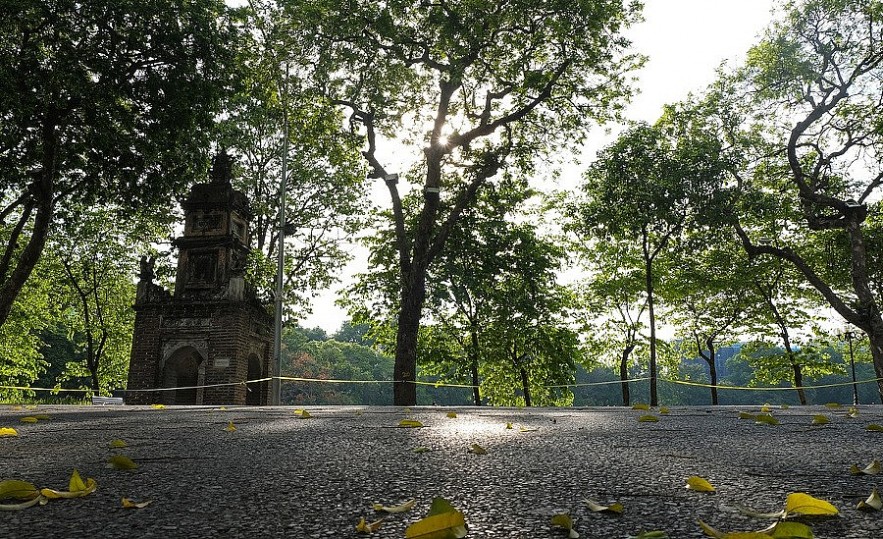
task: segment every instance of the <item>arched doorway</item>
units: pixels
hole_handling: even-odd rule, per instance
[[[246,401],[246,405],[260,405],[265,403],[264,399],[267,392],[267,381],[262,382],[247,384]],[[253,380],[260,379],[264,377],[260,359],[257,355],[253,354],[248,357],[248,367],[246,380]]]
[[[188,405],[201,404],[202,392],[194,387],[200,385],[204,377],[204,365],[203,358],[195,348],[189,347],[184,347],[177,350],[166,360],[163,370],[163,388],[182,387],[189,388],[163,392],[164,396],[163,402],[167,404]]]

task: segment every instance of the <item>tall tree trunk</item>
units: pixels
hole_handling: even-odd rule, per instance
[[[630,404],[630,389],[628,381],[628,361],[631,353],[636,346],[632,344],[624,348],[621,355],[620,368],[620,374],[623,405],[628,407]]]
[[[883,402],[883,322],[878,315],[872,322],[871,326],[873,331],[867,333],[869,338],[871,351],[873,359],[874,367],[877,380],[878,391],[882,404]]]
[[[417,404],[416,391],[416,376],[417,348],[419,329],[425,295],[425,271],[420,277],[403,289],[401,297],[401,306],[398,321],[394,368],[394,404],[401,406],[412,406]]]
[[[481,399],[479,383],[478,363],[479,345],[477,331],[473,328],[470,335],[471,341],[471,348],[470,352],[471,360],[471,372],[473,391],[473,397],[475,406],[481,406]]]
[[[706,340],[706,345],[709,351],[709,369],[711,385],[711,389],[712,405],[719,405],[718,394],[718,379],[716,367],[716,349],[713,340],[710,338]]]
[[[649,320],[650,336],[650,395],[650,406],[658,406],[657,379],[657,358],[656,335],[656,328],[653,279],[652,266],[652,259],[645,257],[645,279]]]
[[[519,368],[525,402],[525,407],[531,407],[531,399],[529,383],[529,377],[527,371],[523,366]]]
[[[790,342],[790,338],[787,329],[783,328],[782,335],[783,343],[791,366],[794,378],[794,386],[797,390],[799,401],[801,405],[807,405],[807,399],[803,388],[802,371],[802,366],[796,359],[795,355]]]

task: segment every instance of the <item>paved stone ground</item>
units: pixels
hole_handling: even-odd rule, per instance
[[[883,423],[883,407],[861,407],[859,419],[846,418],[846,411],[815,407],[775,410],[780,426],[766,426],[738,418],[738,408],[674,408],[657,423],[638,423],[639,411],[621,408],[553,409],[346,407],[310,407],[311,419],[297,419],[291,408],[203,407],[82,407],[42,406],[35,410],[1,406],[0,427],[16,427],[20,436],[0,438],[0,479],[16,478],[63,490],[73,469],[98,481],[98,491],[81,499],[51,501],[48,505],[17,512],[0,512],[0,537],[187,538],[230,537],[357,537],[354,527],[360,517],[376,518],[371,503],[396,504],[415,497],[418,505],[408,513],[391,515],[373,538],[403,538],[406,525],[424,516],[433,497],[444,496],[465,514],[472,538],[562,538],[567,533],[549,526],[551,515],[569,509],[583,538],[625,538],[644,530],[665,530],[672,539],[704,537],[695,520],[700,518],[725,531],[760,529],[767,524],[740,515],[733,506],[740,503],[761,511],[780,510],[788,493],[800,490],[833,502],[843,516],[812,524],[817,538],[883,538],[883,513],[861,513],[854,506],[875,487],[883,491],[882,476],[850,476],[849,466],[883,458],[883,433],[864,430],[869,423]],[[586,496],[605,504],[619,500],[626,508],[622,517],[592,514],[581,503]],[[714,495],[685,490],[686,477],[696,474],[707,478],[719,489]],[[139,469],[127,472],[106,468],[106,459],[118,451],[137,461]],[[144,509],[122,509],[121,497],[154,501]],[[425,428],[395,428],[403,417],[420,420]],[[48,414],[51,419],[32,424],[19,422],[23,415]],[[828,426],[810,426],[815,413],[826,413],[832,420]],[[125,450],[109,449],[109,441],[119,438],[130,443]],[[466,452],[474,442],[488,449],[485,456]],[[231,434],[223,430],[230,420],[239,428]],[[432,451],[416,455],[412,449],[426,446]],[[445,416],[454,409],[457,419]]]

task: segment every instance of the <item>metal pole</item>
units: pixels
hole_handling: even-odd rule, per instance
[[[858,402],[858,398],[857,383],[852,341],[854,335],[850,330],[844,334],[848,341],[850,361],[851,366],[853,389],[853,405],[857,406],[859,401]]]
[[[287,110],[287,85],[289,70],[287,62],[285,68],[285,79],[282,86],[283,124],[283,142],[282,165],[279,195],[279,206],[277,267],[274,310],[275,318],[274,341],[274,373],[271,390],[271,405],[281,405],[281,373],[282,359],[281,354],[283,302],[283,290],[285,223],[285,217],[287,182],[287,166],[289,146],[289,130]]]

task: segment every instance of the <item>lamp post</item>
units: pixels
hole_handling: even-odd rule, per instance
[[[841,340],[846,340],[848,343],[849,354],[851,369],[853,392],[853,405],[858,405],[858,398],[856,374],[852,342],[856,335],[851,331],[844,331],[840,336]]]

